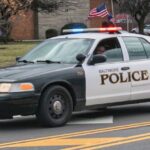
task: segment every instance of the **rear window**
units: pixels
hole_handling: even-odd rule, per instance
[[[130,60],[135,60],[146,59],[147,57],[145,50],[139,38],[135,37],[123,37],[124,42],[127,48]]]

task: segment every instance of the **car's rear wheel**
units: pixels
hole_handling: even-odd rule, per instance
[[[72,98],[70,94],[67,89],[61,86],[53,86],[49,88],[44,92],[44,93],[40,101],[39,109],[37,115],[37,117],[41,124],[45,126],[56,127],[61,126],[66,124],[70,118],[72,114],[73,108],[73,103]]]

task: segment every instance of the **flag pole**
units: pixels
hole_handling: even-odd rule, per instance
[[[113,17],[115,17],[114,10],[114,4],[113,0],[111,0],[111,4],[112,12]]]

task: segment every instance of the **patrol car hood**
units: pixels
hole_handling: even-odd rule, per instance
[[[75,66],[76,65],[70,64],[20,64],[22,65],[17,65],[15,66],[2,69],[0,69],[0,81],[15,80],[19,80],[28,78],[44,74],[57,71],[60,71],[64,69],[68,69]]]

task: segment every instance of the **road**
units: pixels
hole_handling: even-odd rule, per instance
[[[63,127],[55,128],[43,128],[38,124],[36,120],[33,116],[29,117],[22,117],[24,118],[17,117],[13,120],[6,120],[0,121],[0,149],[5,150],[60,150],[93,150],[97,149],[108,150],[148,150],[150,147],[150,103],[144,103],[146,104],[126,105],[127,106],[112,107],[102,111],[100,110],[77,113],[74,114],[70,123]]]

